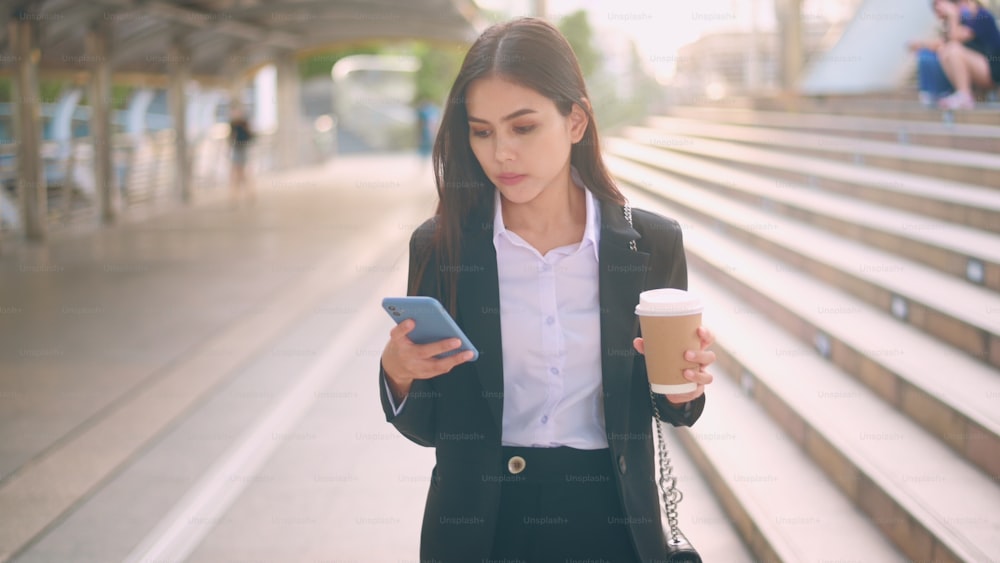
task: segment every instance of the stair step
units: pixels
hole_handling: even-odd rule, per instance
[[[854,503],[867,514],[909,559],[919,561],[985,561],[1000,552],[1000,486],[949,451],[932,437],[816,354],[777,355],[765,342],[775,346],[775,350],[797,348],[796,340],[759,315],[732,315],[727,313],[740,305],[709,283],[702,282],[698,288],[710,305],[705,316],[706,326],[712,326],[729,364],[737,369],[743,386],[750,388],[753,396]]]
[[[670,151],[665,151],[618,138],[609,138],[605,143],[606,148],[614,154],[669,172],[720,187],[728,197],[737,197],[748,203],[761,203],[771,208],[780,207],[792,210],[796,217],[827,228],[842,236],[855,238],[928,265],[962,279],[966,279],[973,261],[979,266],[984,286],[1000,291],[1000,235],[870,203],[837,194],[815,191],[804,185],[779,184],[767,176],[737,170],[723,165]]]
[[[988,153],[933,147],[927,147],[818,134],[736,125],[731,125],[668,117],[651,117],[648,121],[654,130],[703,138],[711,138],[779,148],[818,156],[824,158],[838,157],[848,161],[863,162],[868,166],[876,166],[990,187],[1000,186],[1000,156]]]
[[[691,106],[680,106],[670,108],[669,115],[681,118],[765,127],[810,131],[820,131],[830,134],[840,134],[908,144],[945,147],[956,149],[979,151],[995,154],[1000,152],[1000,127],[993,125],[886,119],[878,117],[835,115],[816,113],[789,113],[769,111],[758,111],[736,108],[714,108]]]
[[[758,99],[751,105],[754,109],[768,111],[787,111],[797,113],[813,113],[851,117],[866,116],[916,122],[932,122],[950,124],[978,124],[1000,126],[1000,106],[994,103],[977,105],[974,111],[946,111],[925,107],[917,100],[915,91],[913,101],[880,99],[814,99],[798,98],[789,103],[775,99]]]
[[[707,475],[698,466],[687,450],[681,444],[680,429],[667,425],[661,425],[665,441],[668,446],[674,474],[678,480],[678,486],[683,493],[683,500],[678,507],[678,522],[680,528],[705,561],[724,561],[728,563],[758,563],[761,559],[752,553],[731,518],[720,503]],[[669,532],[669,527],[664,520],[663,527],[665,534]]]
[[[771,322],[797,335],[803,344],[774,352],[776,356],[811,353],[812,345],[822,349],[830,360],[861,381],[886,402],[912,418],[962,456],[996,479],[1000,479],[1000,409],[996,408],[1000,393],[1000,378],[997,370],[974,360],[967,355],[875,309],[859,299],[817,281],[769,256],[695,224],[690,214],[664,202],[662,198],[630,189],[630,198],[635,206],[660,212],[682,222],[689,262],[715,271],[719,282],[738,289],[737,293],[766,313]],[[735,309],[728,312],[735,317],[753,312]],[[938,374],[949,374],[946,381]]]
[[[716,331],[721,349],[739,361],[730,363],[749,374],[742,377],[760,403],[779,421],[857,505],[864,509],[907,556],[916,560],[940,560],[947,554],[951,560],[985,560],[985,554],[999,553],[1000,537],[995,532],[1000,525],[1000,493],[994,481],[946,450],[945,446],[814,353],[807,350],[761,315],[739,314],[739,303],[712,289],[711,282],[701,281],[697,290],[707,297],[706,324]],[[756,271],[742,259],[754,252],[730,242],[728,248],[717,247],[723,238],[706,230],[693,229],[686,245],[690,257],[726,256],[731,271],[763,281],[772,271],[780,277],[790,274],[771,267]],[[641,197],[634,200],[638,206],[683,220],[684,216],[667,206]],[[916,361],[934,360],[924,347],[915,346],[903,354],[923,356]],[[786,295],[797,295],[787,283],[767,282]],[[879,334],[880,340],[867,340],[893,347],[893,339]],[[864,329],[866,318],[853,318],[847,323]],[[824,303],[808,296],[795,300],[810,303]],[[909,475],[907,463],[922,464]],[[989,390],[993,403],[999,393]],[[774,348],[759,345],[763,342],[773,343]],[[951,369],[929,373],[952,373]],[[867,426],[878,420],[878,428]]]
[[[625,133],[633,140],[659,148],[713,159],[731,164],[766,170],[769,175],[796,178],[807,178],[810,186],[828,188],[854,197],[979,229],[1000,233],[1000,193],[993,189],[901,172],[865,167],[726,142],[675,135],[666,136],[660,131],[638,128],[628,128]]]
[[[767,214],[743,204],[732,201],[642,165],[609,155],[606,160],[616,176],[668,199],[767,250],[815,272],[821,278],[834,281],[871,303],[896,314],[909,323],[988,363],[1000,368],[1000,295],[983,288],[967,284],[922,265],[836,236],[813,227],[778,216]]]
[[[731,513],[730,518],[761,561],[905,561],[902,556],[871,524],[867,517],[854,506],[831,481],[764,411],[744,394],[737,382],[722,369],[712,369],[716,380],[709,386],[706,410],[693,428],[674,430],[697,463],[700,475],[708,479],[716,494]],[[692,287],[700,290],[704,287],[700,278],[692,280]],[[683,514],[687,506],[682,501],[678,510]],[[687,488],[681,480],[680,487],[686,494]],[[728,322],[718,318],[715,323]]]

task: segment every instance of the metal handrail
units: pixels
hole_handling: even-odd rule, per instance
[[[174,188],[175,156],[174,131],[169,129],[147,133],[139,137],[123,133],[115,134],[112,144],[112,193],[118,213],[127,213],[134,208],[162,207],[180,199]],[[93,140],[89,137],[76,137],[65,147],[54,141],[45,142],[42,149],[43,167],[46,172],[48,221],[50,225],[75,224],[98,221],[97,195],[93,175]],[[223,189],[228,181],[230,154],[230,139],[207,133],[189,143],[191,170],[191,188],[194,193]],[[0,234],[16,232],[19,228],[19,205],[16,187],[16,143],[0,144]],[[250,149],[251,173],[266,172],[274,167],[272,135],[264,134],[256,137]]]

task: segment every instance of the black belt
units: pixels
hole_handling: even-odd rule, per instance
[[[519,447],[506,447],[502,447],[504,464],[504,483],[563,483],[569,485],[605,484],[612,483],[614,479],[614,468],[608,449],[584,450],[567,447],[545,448]]]

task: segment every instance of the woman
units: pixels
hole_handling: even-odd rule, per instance
[[[241,110],[235,109],[232,114],[230,125],[230,142],[232,147],[230,181],[230,207],[238,206],[241,192],[245,191],[249,202],[252,206],[255,200],[254,190],[247,173],[247,164],[249,147],[253,139],[253,135],[248,122]]]
[[[567,559],[646,561],[664,557],[664,541],[654,480],[650,395],[634,308],[643,289],[687,286],[687,271],[678,223],[638,209],[633,212],[634,230],[624,215],[624,200],[602,162],[596,127],[579,66],[568,43],[551,24],[527,17],[491,27],[470,48],[451,91],[432,154],[439,196],[438,213],[415,231],[410,244],[409,294],[434,296],[445,304],[480,352],[479,360],[469,364],[470,352],[436,360],[434,356],[458,346],[457,339],[416,346],[406,337],[414,323],[406,320],[393,329],[381,357],[380,387],[386,419],[410,440],[437,450],[424,516],[419,559],[463,562],[488,560],[563,561]],[[711,332],[701,328],[702,349],[686,353],[701,369],[684,374],[698,385],[693,393],[655,397],[663,420],[676,425],[691,425],[704,409],[704,386],[713,380],[703,369],[714,361]]]
[[[933,9],[943,23],[942,40],[912,45],[917,48],[925,47],[935,49],[945,74],[955,89],[953,94],[940,100],[938,105],[943,109],[973,109],[975,104],[972,88],[993,89],[1000,81],[1000,36],[994,16],[974,0],[934,0]]]

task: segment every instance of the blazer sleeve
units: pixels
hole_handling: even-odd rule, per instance
[[[438,395],[433,379],[414,381],[401,410],[395,415],[387,390],[387,375],[380,361],[378,383],[381,402],[387,422],[392,423],[403,436],[420,445],[431,447],[437,445],[434,438],[435,414],[435,400]],[[425,256],[429,256],[435,224],[432,218],[418,228],[411,236],[409,248],[409,259],[408,288],[412,288],[414,279],[421,268],[418,262]],[[416,294],[431,295],[430,290],[432,267],[428,266],[423,272]],[[435,263],[432,255],[429,264]]]
[[[683,242],[682,230],[678,222],[643,210],[633,210],[634,225],[641,235],[637,245],[640,250],[650,253],[650,267],[645,289],[667,288],[688,289],[686,258]],[[692,426],[701,415],[704,409],[706,398],[705,394],[692,401],[677,406],[669,402],[664,394],[653,394],[662,420],[675,426]],[[647,380],[645,361],[641,356],[637,356],[634,368],[643,381]]]

